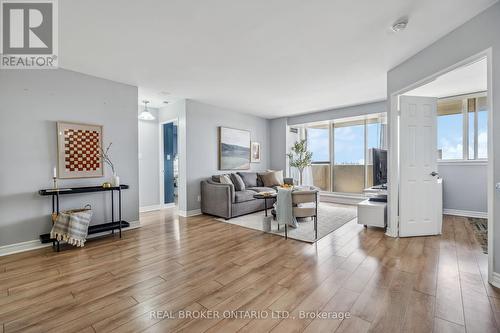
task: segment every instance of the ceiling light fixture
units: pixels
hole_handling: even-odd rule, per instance
[[[391,28],[394,32],[398,32],[402,31],[406,29],[408,24],[408,19],[409,18],[405,17],[398,20],[393,24]]]
[[[154,120],[155,118],[148,109],[147,106],[148,102],[149,104],[150,102],[146,100],[143,101],[144,105],[144,110],[139,114],[138,118],[142,120]]]

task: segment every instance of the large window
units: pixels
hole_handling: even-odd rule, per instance
[[[330,123],[325,123],[306,126],[306,135],[308,150],[312,152],[312,160],[313,162],[312,167],[313,185],[324,191],[329,191],[331,186],[331,175],[330,152]]]
[[[313,162],[311,167],[313,180],[313,184],[324,191],[344,193],[362,193],[364,188],[373,186],[372,148],[379,148],[384,147],[383,141],[385,136],[384,114],[375,114],[377,115],[366,116],[305,125],[300,130],[301,136],[306,138],[309,151],[313,154]]]
[[[466,160],[487,159],[487,100],[485,96],[478,95],[466,98],[462,97],[440,99],[438,103],[438,135],[437,139],[438,149],[438,158],[441,160]]]
[[[337,122],[333,124],[334,130],[334,160],[333,183],[333,191],[345,193],[361,193],[365,185],[365,120],[359,120],[357,121]]]

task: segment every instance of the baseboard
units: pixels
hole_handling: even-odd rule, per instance
[[[0,246],[0,257],[12,254],[33,250],[51,246],[53,245],[50,243],[44,244],[40,243],[39,239],[34,240],[12,244]],[[134,229],[140,227],[140,220],[130,222],[130,226],[122,230],[124,231]],[[108,234],[109,234],[109,231],[90,235],[87,239],[90,239]]]
[[[145,206],[139,208],[140,213],[148,212],[163,209],[175,207],[175,203],[171,203],[167,204],[159,204],[155,205]]]
[[[488,282],[492,285],[497,288],[500,288],[500,273],[493,272],[491,280]]]
[[[328,202],[333,203],[344,204],[355,205],[362,201],[366,200],[366,197],[352,196],[346,195],[342,195],[326,193],[320,193],[319,197],[321,202]]]
[[[202,214],[201,209],[197,209],[193,210],[188,210],[190,211],[180,210],[178,211],[178,215],[184,217],[190,217]]]
[[[50,246],[52,246],[52,244],[51,243],[45,244],[40,243],[40,240],[33,240],[29,241],[12,244],[6,245],[0,247],[0,256],[4,256],[17,253],[33,250]]]
[[[443,209],[443,214],[467,217],[478,218],[483,218],[487,219],[488,218],[488,214],[487,212],[467,211],[463,210],[447,209]]]

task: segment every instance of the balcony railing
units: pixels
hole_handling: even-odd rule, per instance
[[[366,184],[365,181],[365,165],[344,164],[340,165],[334,165],[333,176],[333,185],[331,177],[332,177],[331,166],[328,162],[324,164],[313,164],[312,166],[313,184],[324,191],[331,191],[341,193],[363,193],[363,189],[364,189],[373,185],[373,177],[372,175],[373,165],[366,165]]]

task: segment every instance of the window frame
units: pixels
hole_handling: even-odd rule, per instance
[[[487,97],[487,91],[482,91],[473,93],[439,98],[440,101],[453,100],[462,99],[462,109],[461,113],[462,117],[462,138],[463,146],[461,159],[437,159],[438,165],[463,164],[470,164],[474,163],[479,164],[483,164],[480,162],[487,162],[489,158],[478,158],[478,98]],[[469,99],[475,99],[474,118],[474,140],[473,142],[474,156],[473,160],[469,158]],[[489,107],[487,112],[490,112]]]

